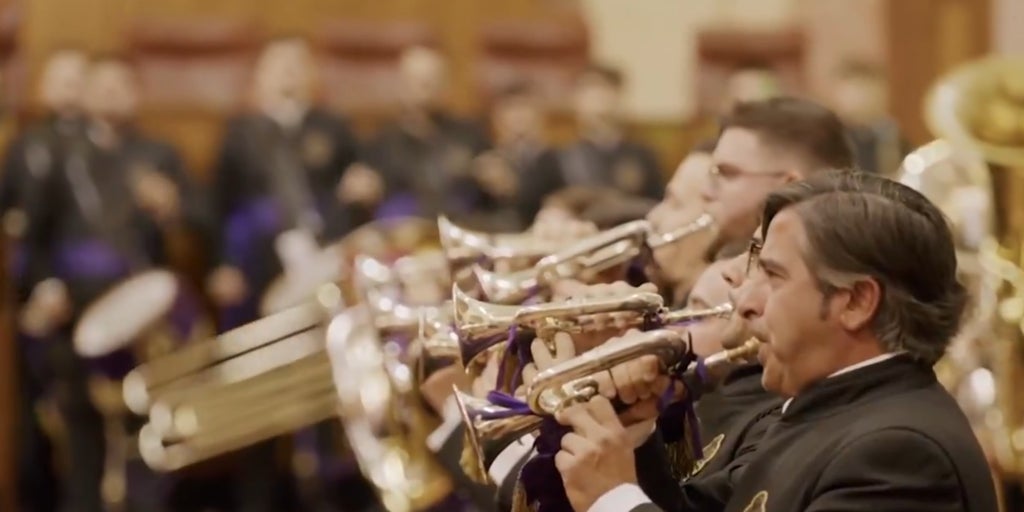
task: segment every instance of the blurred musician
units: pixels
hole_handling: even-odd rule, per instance
[[[447,71],[444,57],[435,50],[424,47],[412,47],[403,54],[399,63],[400,79],[400,111],[397,118],[379,134],[368,147],[364,159],[367,166],[352,175],[350,180],[355,183],[374,180],[383,184],[386,199],[377,210],[377,217],[420,215],[432,218],[441,212],[457,218],[474,210],[481,200],[479,187],[473,176],[473,159],[490,145],[482,128],[445,111],[442,103],[447,84]]]
[[[221,328],[227,330],[257,318],[259,300],[267,286],[282,270],[281,253],[288,253],[292,248],[278,246],[287,239],[310,252],[324,239],[332,239],[345,233],[351,226],[339,202],[345,192],[341,179],[346,170],[355,161],[356,142],[345,120],[313,103],[313,80],[310,50],[302,39],[284,38],[270,43],[264,50],[257,65],[253,90],[253,111],[228,121],[215,173],[212,198],[219,221],[220,238],[216,268],[209,281],[211,295],[224,311]],[[285,231],[296,233],[298,237],[278,237]]]
[[[313,256],[323,242],[336,238],[354,227],[342,202],[348,197],[342,178],[356,159],[357,146],[346,120],[314,103],[315,85],[311,52],[304,39],[285,37],[267,44],[255,68],[252,111],[228,121],[214,178],[212,197],[219,225],[217,268],[211,273],[208,283],[211,295],[222,310],[220,330],[228,330],[259,318],[261,299],[274,278],[283,272],[302,271],[302,258]],[[291,480],[277,471],[273,441],[247,449],[236,487],[236,497],[242,510],[279,510],[290,498],[282,482]],[[300,447],[293,461],[301,477],[302,493],[311,499],[322,499],[324,464],[337,456],[334,445],[339,434],[322,424],[300,433]],[[351,476],[351,471],[345,468],[343,477]]]
[[[19,309],[29,295],[25,255],[19,243],[27,228],[26,206],[40,199],[40,185],[62,154],[66,141],[79,133],[83,123],[81,98],[87,59],[83,51],[69,49],[56,52],[49,57],[44,68],[39,91],[40,101],[46,112],[45,118],[22,133],[7,146],[3,168],[0,172],[0,217],[8,247],[5,275],[9,276],[11,289],[4,292],[14,292],[15,308]],[[52,511],[56,506],[56,483],[52,473],[50,445],[40,426],[35,408],[48,385],[42,344],[26,338],[23,332],[18,330],[19,382],[22,427],[19,442],[18,473],[21,479],[19,497],[25,510]]]
[[[690,286],[712,255],[725,245],[743,241],[757,226],[761,205],[771,191],[789,182],[801,179],[820,169],[851,167],[853,158],[842,123],[831,111],[810,101],[784,97],[738,104],[730,114],[722,119],[719,137],[711,154],[710,163],[698,156],[690,156],[670,182],[664,199],[646,216],[659,233],[670,232],[692,221],[703,211],[710,213],[718,226],[717,238],[708,242],[687,238],[658,248],[653,254],[655,264],[653,279],[664,288],[663,293],[676,302],[681,302]],[[693,166],[707,168],[707,178],[702,185],[691,183],[687,165],[694,157]],[[701,201],[694,200],[692,192],[696,186],[701,186]]]
[[[164,262],[161,228],[183,220],[188,186],[178,155],[170,146],[145,138],[130,125],[137,105],[133,72],[125,62],[113,57],[96,60],[89,68],[84,87],[83,102],[89,120],[80,135],[68,138],[59,157],[53,160],[39,191],[42,199],[27,204],[28,224],[26,239],[29,283],[32,291],[21,314],[22,328],[35,337],[53,336],[53,341],[47,344],[47,363],[53,379],[55,400],[66,431],[70,458],[68,488],[61,498],[78,510],[101,510],[100,477],[104,471],[105,438],[103,421],[91,402],[87,365],[73,352],[69,332],[84,308],[115,284],[136,272]],[[155,506],[156,493],[128,497],[138,506]]]
[[[573,100],[580,140],[561,151],[561,186],[583,186],[612,187],[626,193],[660,200],[664,190],[662,173],[655,153],[648,147],[627,138],[621,108],[624,79],[618,70],[603,65],[592,65],[578,77]]]
[[[931,368],[957,330],[967,296],[956,278],[956,261],[952,237],[940,211],[920,194],[900,184],[866,173],[838,171],[817,175],[771,194],[766,204],[759,248],[751,252],[754,270],[741,290],[737,307],[762,342],[763,386],[787,399],[778,423],[771,427],[738,477],[724,511],[751,511],[775,509],[809,510],[996,511],[994,487],[982,452],[961,409],[937,381]],[[563,440],[556,462],[576,511],[660,510],[635,486],[631,449],[609,400],[599,398],[561,412],[557,419],[575,430]],[[619,391],[651,396],[669,384],[647,372],[615,384]],[[718,507],[683,506],[680,510],[722,510]]]
[[[492,130],[494,135],[495,149],[482,154],[475,159],[473,173],[485,197],[480,209],[490,217],[490,225],[478,227],[492,231],[521,231],[530,225],[540,209],[543,199],[560,187],[560,168],[557,153],[545,143],[544,113],[533,85],[526,80],[514,83],[499,91],[491,111]]]
[[[860,61],[847,61],[837,71],[838,82],[832,89],[832,102],[835,109],[847,124],[853,141],[858,168],[867,171],[891,175],[896,172],[903,158],[911,149],[895,121],[888,113],[888,101],[887,84],[884,72],[879,67]]]

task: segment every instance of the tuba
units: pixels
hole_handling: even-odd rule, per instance
[[[148,416],[148,422],[140,433],[139,444],[145,463],[155,469],[171,471],[336,417],[337,397],[325,341],[330,320],[347,305],[359,304],[371,314],[377,328],[391,335],[415,338],[420,325],[420,311],[403,303],[406,290],[446,279],[448,273],[430,270],[440,268],[436,251],[421,251],[428,236],[422,229],[433,225],[418,219],[408,223],[371,224],[355,232],[342,244],[353,249],[346,254],[356,254],[360,248],[394,263],[390,267],[380,260],[364,256],[343,268],[337,283],[322,284],[311,297],[281,311],[208,340],[196,343],[135,368],[124,380],[124,400],[135,413]],[[446,283],[432,296],[445,297]]]
[[[898,179],[920,190],[940,206],[950,218],[959,246],[960,267],[973,296],[965,327],[936,370],[973,420],[983,443],[997,461],[999,472],[1012,479],[1024,478],[1024,332],[1024,164],[1024,58],[990,57],[968,63],[941,78],[927,95],[925,109],[927,125],[940,140],[920,148],[905,159]]]
[[[438,506],[452,492],[452,480],[427,448],[426,437],[437,427],[437,422],[423,407],[414,373],[404,356],[404,350],[398,343],[382,338],[365,308],[351,308],[333,319],[327,329],[328,350],[333,367],[334,388],[340,401],[339,412],[345,435],[362,472],[377,490],[385,509],[394,512],[412,512]]]

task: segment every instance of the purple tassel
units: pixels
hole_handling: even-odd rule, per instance
[[[554,461],[555,456],[561,448],[560,444],[563,436],[572,430],[568,427],[560,425],[552,418],[546,418],[542,424],[534,445],[537,454],[524,465],[520,474],[520,483],[523,487],[528,504],[532,506],[535,512],[572,512],[573,509],[568,499],[561,476],[556,467]]]

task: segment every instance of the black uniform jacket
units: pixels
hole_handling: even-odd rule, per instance
[[[683,480],[682,487],[684,509],[706,510],[721,509],[728,500],[744,466],[754,457],[757,447],[767,430],[778,418],[778,414],[783,402],[781,398],[766,391],[761,384],[763,369],[759,364],[741,366],[730,373],[716,390],[701,397],[696,408],[701,427],[701,437],[703,444],[703,459],[697,462],[690,477]]]
[[[787,511],[824,511],[925,512],[948,511],[992,512],[997,510],[991,473],[973,433],[958,405],[937,381],[932,369],[903,356],[897,357],[826,379],[801,394],[785,407],[779,421],[770,428],[751,463],[747,465],[724,511],[732,512]],[[637,512],[659,510],[653,503],[633,508]]]

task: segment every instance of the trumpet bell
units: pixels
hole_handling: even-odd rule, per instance
[[[507,338],[507,332],[511,327],[520,308],[516,306],[491,304],[471,298],[456,285],[452,287],[452,307],[455,333],[460,343],[461,360],[464,366],[468,368],[471,362],[488,349]]]
[[[465,468],[479,475],[481,480],[487,481],[487,462],[488,444],[503,441],[515,441],[520,437],[539,428],[543,418],[535,416],[523,415],[504,407],[495,405],[484,399],[472,396],[455,388],[454,395],[466,432],[466,440],[469,444],[476,462],[476,468]]]

